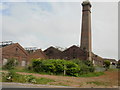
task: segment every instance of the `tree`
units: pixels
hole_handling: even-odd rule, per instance
[[[104,66],[106,70],[107,71],[110,67],[110,61],[109,60],[105,60],[104,62]]]

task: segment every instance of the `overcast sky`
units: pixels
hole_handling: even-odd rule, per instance
[[[82,16],[82,9],[81,2],[29,2],[31,0],[26,0],[27,2],[7,2],[9,0],[5,0],[6,2],[4,2],[0,3],[0,20],[0,27],[2,27],[2,40],[5,41],[12,40],[13,42],[17,42],[23,46],[24,47],[31,47],[31,46],[40,48],[43,50],[51,46],[59,46],[65,48],[67,48],[73,45],[79,45],[80,47],[81,26]],[[107,58],[111,58],[118,59],[118,8],[118,3],[116,2],[91,2],[92,6],[92,23],[91,21],[92,27],[92,49],[94,53],[102,57]]]

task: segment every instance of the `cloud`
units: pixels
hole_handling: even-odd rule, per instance
[[[35,46],[44,49],[52,45],[55,46],[68,47],[74,44],[79,46],[80,40],[82,15],[81,11],[81,7],[80,3],[74,2],[63,2],[65,3],[57,2],[41,2],[37,3],[33,2],[21,3],[17,3],[13,2],[15,3],[9,3],[5,4],[8,5],[12,4],[10,8],[6,10],[10,11],[10,15],[3,14],[3,23],[2,21],[3,27],[3,40],[11,40],[15,42],[19,42],[21,45],[25,47],[30,46]],[[117,12],[116,8],[117,8],[116,3],[92,3],[93,7],[92,8],[92,35],[93,49],[94,53],[95,53],[103,57],[116,58],[117,60],[117,27],[117,20],[116,16]]]
[[[1,2],[81,2],[85,0],[83,0],[4,0]],[[119,0],[91,0],[91,2],[119,2]]]

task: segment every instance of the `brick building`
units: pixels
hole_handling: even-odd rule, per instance
[[[114,59],[104,58],[102,59],[107,60],[109,60],[111,65],[117,65],[118,62]]]
[[[16,43],[8,45],[7,45],[1,48],[2,50],[2,64],[5,65],[7,63],[8,59],[12,58],[16,58],[14,59],[18,60],[20,66],[24,66],[27,65],[28,61],[28,54],[20,44]]]
[[[0,49],[1,52],[1,56],[0,60],[1,62],[0,63],[3,65],[5,65],[8,61],[10,58],[16,58],[14,59],[18,60],[19,66],[24,66],[28,65],[31,61],[33,59],[38,59],[36,58],[41,59],[46,59],[47,57],[41,49],[38,49],[34,52],[28,53],[20,44],[16,43],[12,43],[10,44],[2,45]]]
[[[74,45],[70,47],[62,52],[62,59],[71,60],[71,59],[75,59],[86,60],[88,58],[86,58],[88,54],[88,53],[81,49],[79,49],[81,48]]]
[[[52,46],[50,47],[45,50],[44,49],[44,53],[46,54],[46,57],[47,55],[49,59],[62,59],[62,51],[61,51],[56,48]]]
[[[48,58],[44,52],[40,49],[38,49],[34,51],[28,55],[28,59],[30,63],[32,59],[47,59]]]
[[[92,54],[92,61],[94,65],[104,66],[103,65],[103,58],[93,53]]]
[[[69,60],[76,59],[83,60],[87,60],[87,58],[88,52],[84,50],[83,50],[79,47],[74,45],[70,47],[63,51],[61,51],[54,47],[50,47],[44,51],[46,55],[47,55],[49,59],[62,59]],[[93,53],[92,54],[92,60],[94,65],[98,65],[102,66],[103,64],[103,58]]]

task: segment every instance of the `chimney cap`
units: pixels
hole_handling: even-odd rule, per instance
[[[89,5],[90,5],[91,8],[91,4],[89,0],[85,0],[84,2],[83,0],[82,6]]]

